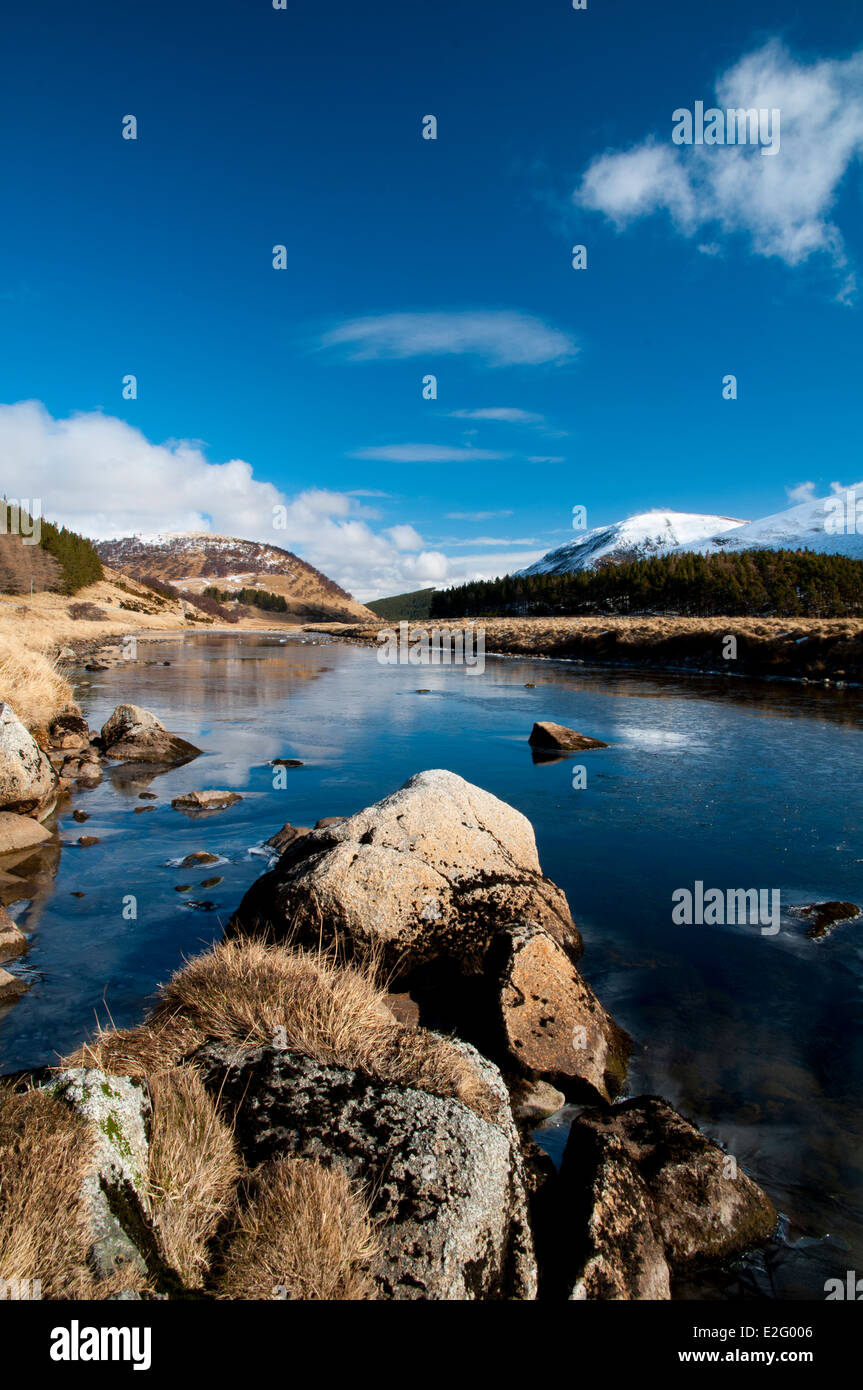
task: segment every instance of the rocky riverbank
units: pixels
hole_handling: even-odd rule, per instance
[[[143,1025],[95,1036],[51,1074],[8,1083],[0,1101],[0,1279],[41,1279],[43,1297],[136,1297],[412,1299],[667,1299],[676,1278],[768,1240],[778,1219],[768,1198],[725,1153],[656,1096],[621,1101],[631,1043],[580,973],[581,939],[563,892],[542,874],[531,824],[515,809],[450,772],[432,769],[359,813],[281,836],[285,852],[236,908],[224,941],[176,972]],[[123,705],[98,737],[97,753],[174,754],[173,736]],[[559,1172],[530,1139],[531,1126],[568,1099],[581,1105]]]
[[[840,686],[863,683],[863,623],[860,619],[696,618],[645,617],[641,618],[477,618],[475,626],[485,631],[485,653],[536,658],[565,659],[589,664],[716,673],[732,676],[793,679]],[[392,630],[393,624],[309,624],[305,629],[339,640],[377,647],[380,632]],[[455,632],[470,626],[465,620],[428,620],[424,625],[410,624],[411,632],[431,631],[435,625]]]

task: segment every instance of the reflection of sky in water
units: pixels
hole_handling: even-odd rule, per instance
[[[535,826],[544,871],[565,888],[586,941],[584,973],[636,1041],[631,1090],[661,1092],[724,1144],[768,1189],[791,1221],[786,1240],[746,1276],[752,1285],[797,1297],[822,1297],[824,1277],[863,1263],[863,1049],[859,1029],[863,927],[846,926],[815,946],[790,918],[774,939],[750,927],[676,927],[671,922],[671,893],[700,879],[709,887],[780,888],[784,905],[821,898],[863,899],[861,695],[799,686],[608,671],[561,663],[488,659],[485,672],[378,664],[374,651],[334,644],[279,643],[245,633],[139,645],[140,662],[87,677],[78,694],[93,727],[122,700],[142,704],[205,750],[203,758],[164,773],[113,771],[99,788],[74,800],[92,815],[84,827],[62,816],[63,853],[53,890],[20,919],[35,934],[24,965],[35,988],[0,1020],[0,1062],[8,1068],[39,1063],[76,1044],[98,1015],[124,1025],[139,1018],[156,983],[215,936],[265,860],[248,852],[287,820],[301,825],[366,806],[424,767],[448,767],[519,807]],[[534,764],[526,740],[535,718],[561,722],[612,745],[551,764]],[[193,821],[170,810],[170,798],[186,790],[235,788],[245,799],[231,810]],[[167,863],[202,848],[222,856],[219,886],[201,887],[217,870],[171,868]],[[273,757],[299,757],[305,766],[286,770],[284,790],[273,789]],[[138,898],[138,920],[123,920],[121,899]],[[587,788],[571,788],[575,765],[587,768]],[[73,844],[81,833],[97,835],[101,844],[87,849]],[[187,905],[204,899],[215,904],[211,913]]]

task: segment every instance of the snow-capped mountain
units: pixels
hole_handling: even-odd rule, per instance
[[[526,575],[549,573],[565,573],[596,567],[601,563],[623,563],[678,549],[695,549],[709,546],[717,537],[748,525],[744,520],[717,515],[689,513],[658,509],[628,517],[622,521],[585,531],[566,544],[550,552],[520,573]]]
[[[863,484],[858,484],[828,497],[809,500],[764,518],[741,525],[732,531],[715,535],[704,541],[680,545],[680,549],[698,550],[704,553],[734,552],[749,548],[790,549],[809,549],[818,552],[844,554],[853,558],[863,558]]]
[[[366,608],[355,601],[333,581],[293,553],[274,545],[204,532],[172,532],[124,537],[98,542],[97,549],[103,564],[141,579],[152,577],[197,594],[210,584],[227,591],[245,588],[257,588],[285,596],[290,612],[298,618],[354,621],[372,616]]]

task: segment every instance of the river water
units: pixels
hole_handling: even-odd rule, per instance
[[[720,1274],[678,1289],[678,1296],[822,1298],[825,1279],[863,1268],[863,1045],[859,1028],[863,957],[863,925],[847,924],[815,943],[785,907],[830,898],[863,903],[863,692],[693,676],[593,669],[572,663],[488,658],[485,671],[379,665],[373,649],[245,632],[138,644],[139,661],[78,678],[75,695],[93,728],[121,701],[140,703],[206,751],[190,765],[133,778],[117,765],[96,790],[77,793],[58,819],[63,850],[32,904],[10,909],[31,937],[29,953],[10,967],[31,982],[30,992],[0,1016],[0,1071],[39,1066],[73,1048],[100,1021],[126,1027],[142,1018],[155,988],[182,960],[215,940],[246,888],[269,862],[261,844],[286,821],[299,825],[361,809],[424,768],[447,767],[519,808],[533,823],[544,872],[564,888],[586,943],[582,971],[607,1007],[635,1039],[628,1093],[660,1093],[723,1145],[771,1195],[784,1220],[775,1245]],[[750,926],[674,925],[671,894],[698,881],[710,887],[779,889],[783,913],[778,934]],[[534,719],[551,719],[608,742],[611,747],[555,762],[536,763],[526,741]],[[172,796],[202,788],[233,788],[244,800],[224,812],[193,821],[170,807]],[[555,1158],[563,1151],[567,1112],[537,1135]],[[177,861],[199,849],[219,856],[218,864],[188,870]],[[270,759],[302,759],[276,790]],[[85,825],[71,819],[75,807],[90,813]],[[98,845],[78,846],[81,834],[98,837]]]

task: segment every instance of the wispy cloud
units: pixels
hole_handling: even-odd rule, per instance
[[[531,315],[513,310],[479,310],[475,311],[395,313],[352,319],[339,325],[322,336],[321,345],[326,348],[345,348],[352,360],[395,359],[422,356],[429,359],[445,355],[470,355],[480,358],[489,366],[560,364],[572,359],[578,350],[572,337]]]
[[[639,218],[665,210],[679,234],[693,238],[709,227],[714,234],[698,248],[713,256],[720,248],[717,234],[744,234],[755,254],[782,259],[789,266],[798,266],[816,253],[824,253],[838,270],[848,267],[842,232],[831,219],[841,183],[863,151],[863,49],[847,59],[827,59],[808,64],[796,61],[779,41],[772,40],[721,74],[716,83],[716,106],[721,109],[778,108],[781,113],[781,145],[774,157],[763,157],[759,148],[751,145],[679,146],[671,142],[671,110],[667,129],[622,151],[605,153],[591,161],[573,198],[581,206],[602,212],[620,228]],[[854,292],[854,275],[846,272],[837,298],[848,301]],[[705,92],[682,93],[675,105],[689,109]]]
[[[409,443],[397,445],[372,446],[352,452],[349,456],[355,459],[384,462],[407,463],[436,463],[487,460],[498,460],[508,457],[508,455],[481,449],[444,446],[431,444]]]
[[[530,456],[527,462],[534,464],[553,464],[562,463],[566,461],[564,456]]]
[[[788,500],[791,504],[799,504],[814,500],[817,494],[815,482],[807,481],[790,488],[786,488],[786,492]]]
[[[482,521],[495,518],[507,517],[513,514],[511,509],[493,511],[451,512],[444,515],[446,519],[465,521]]]
[[[511,407],[488,407],[476,409],[463,409],[450,412],[451,418],[501,422],[512,424],[540,425],[545,423],[543,416],[520,409]]]

